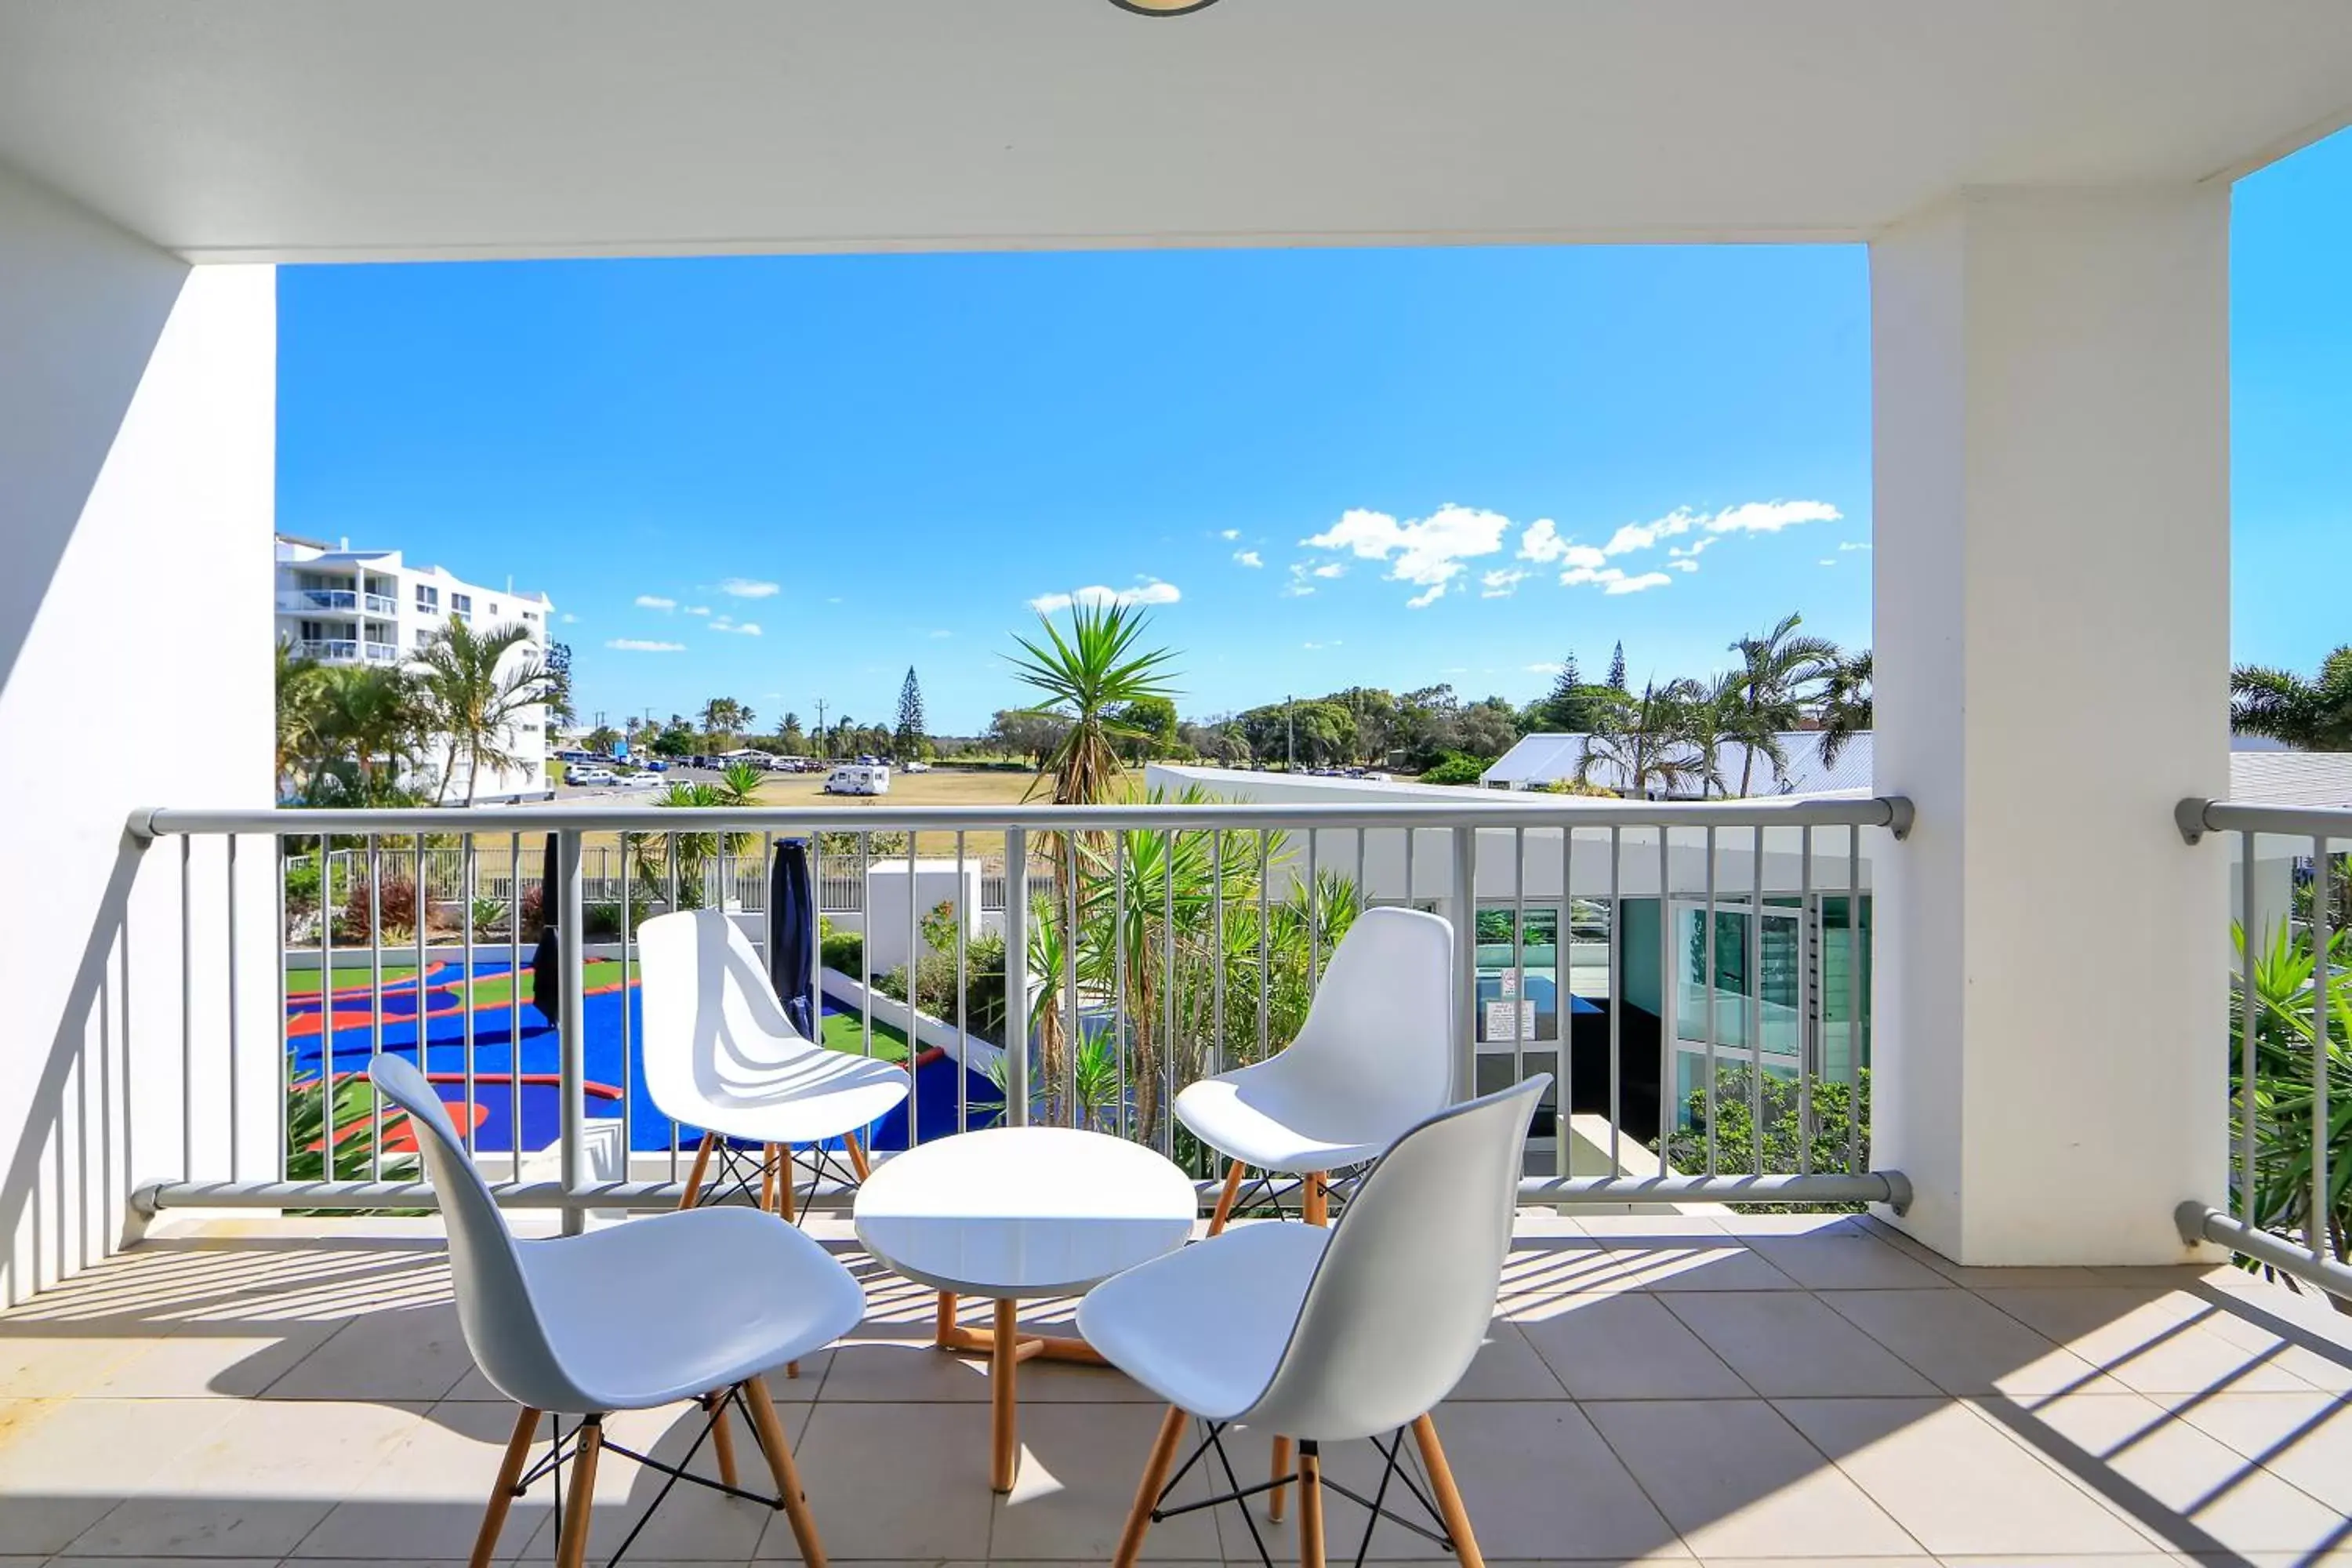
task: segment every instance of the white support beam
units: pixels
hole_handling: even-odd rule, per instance
[[[2171,1211],[2185,1197],[2220,1198],[2224,1183],[2227,858],[2184,847],[2170,817],[2179,797],[2224,795],[2228,784],[2227,187],[2220,183],[2130,190],[1965,192],[1874,243],[1877,789],[1916,801],[1916,829],[1879,865],[1874,1163],[1907,1173],[1916,1198],[1903,1225],[1947,1255],[1969,1264],[2147,1263],[2183,1258]]]

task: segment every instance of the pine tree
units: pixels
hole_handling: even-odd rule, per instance
[[[910,666],[903,683],[899,700],[898,726],[893,738],[895,746],[901,756],[911,758],[918,754],[925,734],[926,725],[922,696],[915,669]]]
[[[1621,640],[1616,643],[1605,684],[1609,689],[1621,692],[1627,692],[1625,659],[1622,644]]]
[[[1565,657],[1548,699],[1548,703],[1557,710],[1565,710],[1577,700],[1583,685],[1576,655],[1571,650]]]

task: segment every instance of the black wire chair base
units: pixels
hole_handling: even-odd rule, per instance
[[[757,1493],[688,1469],[731,1406],[741,1414],[757,1449],[764,1455],[755,1421],[737,1385],[706,1406],[709,1417],[680,1462],[674,1465],[602,1436],[603,1415],[588,1416],[566,1428],[561,1417],[550,1416],[554,1427],[548,1452],[532,1464],[510,1489],[510,1496],[520,1500],[541,1479],[552,1478],[557,1548],[560,1552],[564,1522],[563,1470],[578,1458],[581,1430],[591,1426],[599,1428],[599,1451],[618,1454],[666,1477],[663,1484],[607,1562],[607,1568],[618,1564],[679,1481],[781,1511],[786,1504],[782,1496]]]
[[[714,1171],[709,1172],[693,1206],[710,1206],[740,1201],[752,1206],[761,1206],[768,1174],[765,1144],[741,1143],[722,1135],[713,1139]],[[804,1212],[795,1177],[802,1152],[807,1155],[811,1174],[808,1189],[812,1197],[828,1177],[851,1189],[859,1184],[854,1168],[844,1162],[840,1152],[822,1143],[781,1150],[775,1180],[793,1184],[794,1213]]]
[[[1286,1219],[1303,1215],[1307,1176],[1261,1170],[1244,1179],[1229,1211],[1229,1219],[1247,1216]],[[1366,1173],[1371,1169],[1371,1162],[1325,1173],[1323,1184],[1328,1218],[1335,1224]],[[1299,1201],[1297,1210],[1285,1208],[1283,1199],[1296,1194]]]
[[[1286,1475],[1248,1486],[1240,1484],[1221,1439],[1227,1423],[1211,1422],[1204,1438],[1162,1488],[1149,1516],[1153,1523],[1228,1503],[1236,1503],[1265,1568],[1274,1568],[1269,1551],[1245,1500],[1280,1487],[1302,1484],[1305,1458],[1320,1457],[1318,1443],[1308,1439],[1298,1443],[1299,1468]],[[1437,1507],[1412,1475],[1419,1459],[1409,1468],[1404,1460],[1405,1428],[1391,1433],[1385,1445],[1378,1436],[1370,1440],[1384,1460],[1380,1483],[1370,1499],[1324,1475],[1318,1479],[1321,1489],[1348,1500],[1367,1510],[1365,1530],[1354,1560],[1354,1568],[1362,1568],[1380,1520],[1385,1519],[1428,1540],[1450,1552],[1457,1550]],[[1213,1453],[1230,1490],[1170,1508],[1166,1502],[1196,1464]],[[1405,1517],[1385,1504],[1392,1480],[1401,1480],[1436,1530]]]

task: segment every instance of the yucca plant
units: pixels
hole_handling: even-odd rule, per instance
[[[2310,933],[2282,921],[2251,951],[2242,925],[2232,926],[2242,967],[2251,960],[2254,995],[2254,1059],[2251,1090],[2254,1148],[2250,1221],[2305,1243],[2317,1232],[2340,1258],[2352,1233],[2352,932],[2336,931],[2330,942],[2330,977],[2325,1005],[2317,992],[2315,952]],[[2242,1005],[2233,1005],[2230,1065],[2232,1121],[2231,1161],[2239,1183],[2246,1184],[2242,1152],[2249,1086],[2243,1068],[2244,1016]],[[2325,1146],[2330,1174],[2324,1212],[2315,1216],[2312,1186],[2315,1152]],[[2314,1053],[2323,1051],[2327,1097],[2326,1127],[2315,1127]]]

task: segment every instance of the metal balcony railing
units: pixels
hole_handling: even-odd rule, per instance
[[[2352,809],[2244,804],[2189,799],[2176,807],[2176,824],[2192,846],[2210,834],[2226,837],[2238,859],[2234,927],[2236,1005],[2232,1020],[2231,1205],[2225,1211],[2197,1198],[2181,1202],[2175,1215],[2185,1240],[2210,1240],[2268,1268],[2345,1299],[2352,1299],[2352,1270],[2345,1258],[2352,1234],[2352,933],[2347,931],[2347,893],[2352,893]]]
[[[830,1043],[951,1075],[950,1095],[917,1093],[882,1151],[998,1121],[1072,1124],[1150,1142],[1192,1166],[1213,1194],[1213,1167],[1169,1112],[1181,1085],[1279,1050],[1295,1033],[1354,913],[1377,902],[1432,908],[1455,926],[1451,1051],[1462,1095],[1549,1070],[1559,1084],[1531,1138],[1523,1198],[1543,1204],[1706,1201],[1906,1205],[1908,1184],[1868,1162],[1867,840],[1907,832],[1911,808],[1901,799],[1783,799],[1678,805],[1465,796],[1462,805],[872,807],[849,814],[638,806],[365,811],[148,810],[132,816],[133,841],[177,847],[184,978],[200,972],[194,889],[224,889],[229,1018],[225,1031],[196,1028],[192,977],[180,996],[184,1167],[141,1187],[141,1206],[421,1207],[432,1200],[362,1076],[377,1051],[424,1058],[505,1203],[583,1211],[672,1205],[693,1131],[665,1121],[643,1094],[634,994],[636,927],[650,914],[721,906],[773,957],[765,882],[779,838],[825,834],[816,882],[854,881],[856,897],[830,895],[836,941],[817,947]],[[543,1024],[530,959],[551,919],[556,1023]],[[1024,866],[1031,897],[990,908],[985,872]],[[268,993],[277,1027],[257,1039],[236,997]],[[268,865],[268,902],[239,892],[238,857]],[[271,973],[257,973],[256,921],[270,930]],[[265,1084],[270,1125],[240,1130]],[[196,1061],[200,1032],[226,1060]]]

